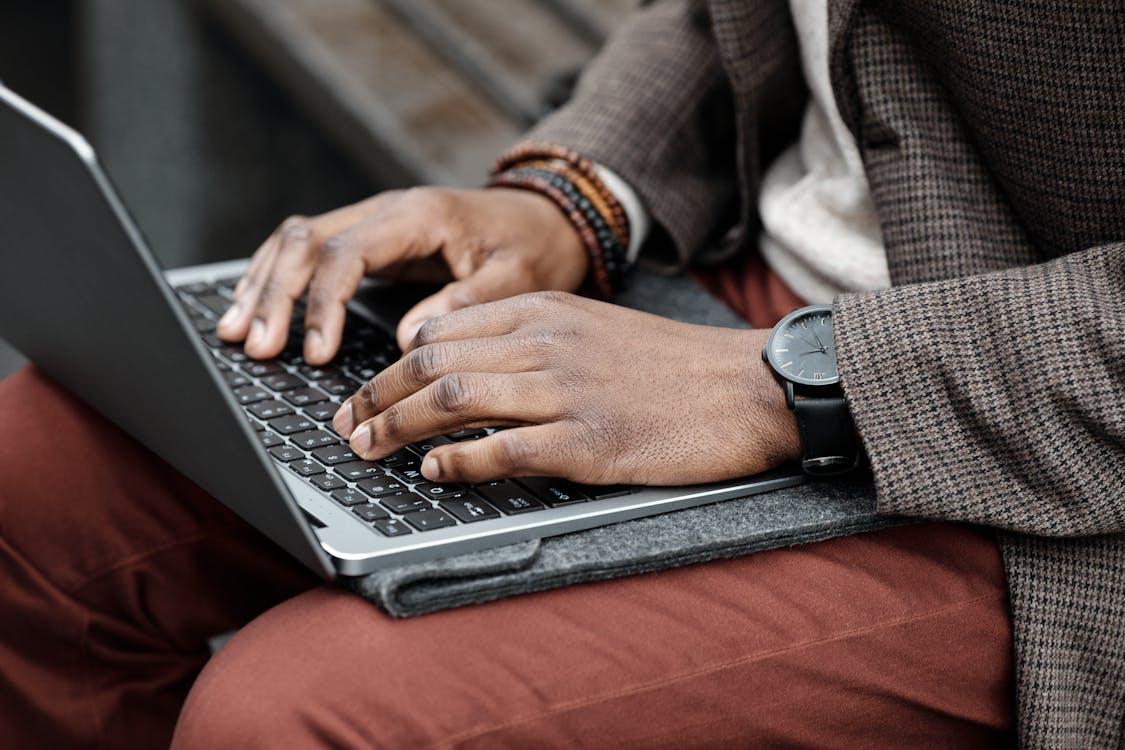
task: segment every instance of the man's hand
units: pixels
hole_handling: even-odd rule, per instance
[[[557,476],[585,483],[682,484],[724,479],[756,473],[801,455],[793,416],[786,407],[784,394],[759,355],[769,332],[694,326],[565,293],[538,293],[456,311],[430,320],[422,326],[403,358],[369,382],[340,408],[333,425],[360,457],[381,458],[414,441],[468,427],[512,425],[486,438],[433,448],[421,469],[428,480],[477,482],[522,474]]]
[[[469,190],[418,188],[383,193],[360,203],[313,218],[295,217],[284,222],[256,252],[244,277],[236,287],[234,304],[220,322],[217,333],[228,341],[245,341],[246,352],[257,359],[275,357],[285,345],[294,303],[308,290],[304,359],[314,365],[332,360],[338,348],[345,318],[345,306],[366,274],[400,280],[453,281],[406,313],[396,334],[403,349],[425,320],[460,308],[539,290],[576,290],[586,275],[588,259],[578,233],[551,201],[534,193],[509,189]]]

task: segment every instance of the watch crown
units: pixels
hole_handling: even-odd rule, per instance
[[[768,358],[767,349],[763,347],[761,354],[762,361],[768,363]]]

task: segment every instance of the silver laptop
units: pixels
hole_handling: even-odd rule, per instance
[[[292,343],[275,361],[256,361],[218,339],[213,330],[245,265],[245,260],[166,271],[160,269],[88,144],[81,136],[0,85],[0,334],[43,370],[194,481],[299,560],[326,577],[359,575],[381,568],[569,532],[786,487],[803,481],[798,470],[783,470],[731,482],[685,487],[582,486],[551,478],[519,478],[473,486],[426,482],[417,471],[423,454],[438,442],[480,439],[488,430],[466,430],[414,444],[379,462],[360,461],[331,429],[331,417],[345,397],[398,356],[391,331],[410,300],[408,288],[370,284],[351,305],[342,351],[328,367],[309,367],[300,357],[300,313],[294,318]]]

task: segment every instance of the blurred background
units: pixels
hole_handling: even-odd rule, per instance
[[[470,185],[481,183],[491,160],[536,119],[565,101],[576,74],[637,0],[5,0],[0,6],[0,81],[88,136],[165,268],[248,255],[286,215],[318,213],[387,188],[420,183]],[[19,365],[20,357],[0,340],[0,378]]]

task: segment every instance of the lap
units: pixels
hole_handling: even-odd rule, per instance
[[[176,747],[271,746],[283,738],[296,746],[601,746],[625,744],[684,747],[735,744],[991,746],[1003,741],[1011,726],[1011,640],[1002,567],[994,542],[983,532],[946,524],[925,524],[610,582],[578,586],[395,622],[352,595],[327,586],[297,597],[258,617],[218,654],[196,683],[177,729]]]

